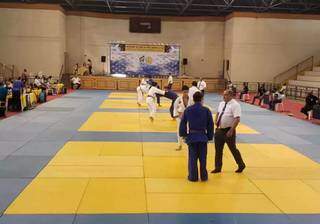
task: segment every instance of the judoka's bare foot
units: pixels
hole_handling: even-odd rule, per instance
[[[153,117],[149,117],[151,122],[155,121],[154,120],[154,118]]]
[[[140,108],[141,104],[139,103],[137,103]]]
[[[178,146],[180,147],[176,148],[176,151],[178,151],[182,150],[182,146]]]
[[[162,105],[160,104],[157,105],[160,107],[162,107]]]

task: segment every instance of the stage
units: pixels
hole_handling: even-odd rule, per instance
[[[140,82],[141,78],[116,78],[108,76],[80,76],[81,80],[81,89],[86,89],[109,90],[115,90],[130,91],[134,90],[135,91]],[[225,84],[224,79],[220,78],[204,78],[207,84],[206,92],[216,92],[221,91],[225,88]],[[191,86],[193,80],[198,81],[200,79],[193,78],[189,78],[174,78],[174,82],[172,88],[175,91],[180,91],[183,85]],[[156,81],[162,89],[167,85],[167,78],[154,78],[154,81]]]

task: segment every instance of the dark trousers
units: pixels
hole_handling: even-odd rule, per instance
[[[248,94],[249,93],[245,91],[241,91],[243,92],[240,92],[240,98],[238,99],[242,99],[242,97],[244,94]]]
[[[171,105],[169,109],[171,117],[174,118],[173,111],[174,113],[174,104],[175,100],[172,100]]]
[[[308,112],[312,110],[314,105],[311,105],[307,104],[301,109],[301,113],[303,113],[307,116],[308,116]]]
[[[71,83],[71,88],[74,89],[79,89],[81,86],[81,84],[75,84]]]
[[[255,95],[257,96],[254,96],[252,103],[253,104],[255,104],[255,100],[258,99],[259,99],[259,104],[260,106],[263,98],[263,96]]]
[[[91,76],[92,72],[92,66],[89,66],[89,73]]]
[[[283,101],[280,99],[276,99],[269,102],[269,109],[274,111],[275,110],[275,106],[277,103],[281,103]]]
[[[201,90],[202,95],[204,96],[205,95],[205,91],[203,90]]]
[[[21,111],[21,91],[19,90],[13,90],[12,93],[12,107],[13,111]]]
[[[168,89],[171,90],[172,88],[172,83],[168,84]]]
[[[226,134],[227,133],[229,129],[216,129],[215,136],[214,141],[215,139],[215,151],[216,149],[215,156],[215,169],[220,170],[222,169],[223,150],[226,142],[235,160],[239,167],[244,166],[245,164],[239,151],[236,146],[236,133],[235,131],[231,137],[227,137]]]
[[[161,102],[160,101],[160,97],[162,97],[158,94],[156,94],[157,103],[159,106]]]
[[[198,179],[198,159],[200,163],[200,176],[202,181],[207,181],[208,177],[206,166],[207,154],[207,142],[196,142],[194,143],[189,143],[188,146],[189,150],[188,169],[189,173],[188,178],[191,181],[197,181]]]

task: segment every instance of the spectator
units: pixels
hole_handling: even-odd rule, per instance
[[[6,81],[6,87],[8,91],[10,90],[11,92],[13,85],[12,79],[8,79],[10,80]]]
[[[319,100],[314,94],[313,96],[313,91],[309,92],[305,100],[305,105],[301,110],[301,112],[307,116],[306,119],[308,119],[308,112],[311,111],[312,111],[314,105],[316,105]]]
[[[40,76],[35,76],[34,82],[34,86],[38,88],[42,87],[41,86],[41,81],[39,77]]]
[[[89,73],[89,75],[92,75],[92,63],[91,59],[88,59],[87,62]]]
[[[88,70],[86,66],[86,65],[85,61],[82,66],[78,69],[78,72],[80,76],[88,75]]]
[[[81,85],[81,80],[78,76],[74,76],[71,80],[71,87],[74,89],[79,89]]]
[[[77,62],[74,67],[74,72],[72,73],[76,76],[79,75],[79,65]]]
[[[276,104],[281,103],[282,103],[282,101],[285,97],[285,96],[284,92],[276,91],[274,94],[273,92],[272,99],[269,103],[269,109],[273,111],[275,110],[275,108]]]
[[[249,90],[248,87],[248,83],[244,82],[243,84],[243,88],[241,92],[240,93],[240,99],[242,99],[242,97],[244,94],[248,94]]]
[[[0,102],[5,102],[6,100],[7,95],[8,91],[6,87],[7,86],[5,86],[3,81],[0,81]]]
[[[258,99],[259,99],[259,105],[261,105],[262,100],[265,93],[266,93],[265,84],[260,85],[258,82],[258,89],[256,94],[253,99],[252,104],[255,104],[255,100]]]
[[[233,96],[236,96],[236,86],[234,85],[233,84],[231,81],[228,81],[227,88],[227,90],[231,90],[233,94]]]
[[[26,84],[28,79],[28,76],[27,69],[24,69],[21,76],[22,80],[23,83]]]
[[[279,92],[281,92],[285,94],[287,87],[285,82],[280,89]]]
[[[20,76],[19,78],[18,78],[18,79],[13,82],[12,93],[12,106],[14,111],[21,111],[21,95],[24,87],[23,83]]]

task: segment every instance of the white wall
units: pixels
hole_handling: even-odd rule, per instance
[[[234,81],[271,81],[273,77],[312,55],[319,52],[320,48],[320,20],[279,19],[263,18],[240,18],[234,17],[226,22],[226,31],[231,30],[225,34],[225,42],[229,42],[225,48],[225,54],[231,58],[231,79]],[[232,42],[226,40],[232,36]]]
[[[49,74],[58,75],[62,64],[64,64],[64,52],[68,52],[67,70],[71,71],[72,65],[85,60],[84,54],[93,60],[94,68],[97,73],[102,73],[103,69],[100,57],[109,54],[108,43],[114,41],[125,41],[130,43],[149,42],[178,43],[182,48],[181,58],[188,58],[187,74],[206,77],[216,77],[222,70],[223,59],[229,59],[231,63],[230,70],[231,79],[235,81],[271,81],[274,76],[306,58],[320,51],[320,20],[286,19],[239,17],[234,17],[223,22],[215,21],[163,21],[161,34],[147,34],[129,33],[129,19],[100,18],[70,15],[66,16],[58,10],[0,8],[0,62],[17,65],[19,72],[25,67],[32,72],[42,71]]]
[[[188,58],[187,74],[196,76],[211,77],[216,77],[221,70],[222,72],[223,52],[224,26],[224,22],[211,22],[207,21],[191,22],[163,21],[161,34],[142,34],[129,32],[129,21],[126,19],[111,19],[75,16],[67,16],[67,49],[69,61],[69,71],[73,64],[84,61],[84,55],[93,60],[94,68],[96,72],[101,73],[104,67],[100,61],[102,55],[109,55],[109,48],[108,43],[114,41],[125,41],[129,43],[176,43],[181,45],[182,49],[182,53],[181,58]]]
[[[61,65],[64,63],[64,54],[66,47],[65,39],[66,27],[65,20],[66,16],[61,12],[57,10],[21,9],[12,9],[0,8],[0,62],[8,64],[14,64],[18,70],[19,74],[25,68],[32,72],[42,71],[48,74],[55,75],[59,74]]]

